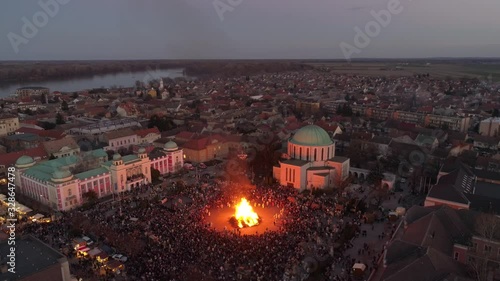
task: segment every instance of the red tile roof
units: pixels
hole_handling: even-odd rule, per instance
[[[146,137],[147,135],[152,133],[155,134],[160,134],[160,131],[155,127],[151,128],[144,129],[138,130],[136,130],[135,133],[142,138]]]
[[[185,131],[183,131],[176,134],[175,138],[178,139],[185,140],[192,139],[196,134],[196,133]]]
[[[205,137],[197,139],[196,139],[189,141],[183,145],[182,146],[183,148],[195,150],[202,150],[215,141],[215,140],[220,143],[224,142],[225,140],[222,136],[218,135],[214,135],[212,136]]]
[[[25,156],[30,156],[36,159],[37,158],[41,158],[42,160],[48,158],[48,155],[42,146],[37,146],[39,147],[27,149],[22,151],[14,152],[3,154],[0,155],[0,165],[9,166],[15,164],[16,161],[22,156],[27,155]]]

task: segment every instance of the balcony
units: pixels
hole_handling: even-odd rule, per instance
[[[127,179],[126,183],[132,183],[137,182],[146,178],[145,177],[143,174],[138,174],[136,175],[132,175],[134,176],[127,177]]]

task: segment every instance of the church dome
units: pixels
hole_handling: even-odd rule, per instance
[[[121,160],[122,157],[121,156],[119,153],[115,153],[113,156],[113,159],[114,161]]]
[[[297,145],[312,146],[324,146],[333,144],[333,142],[329,135],[325,130],[318,126],[314,125],[308,125],[303,127],[297,131],[290,141],[292,143]]]
[[[178,145],[174,142],[172,141],[168,141],[170,142],[165,143],[164,148],[165,150],[170,151],[174,151],[178,149]]]
[[[17,159],[17,161],[15,163],[16,166],[20,166],[29,165],[33,163],[34,163],[34,159],[32,157],[25,155],[24,155]]]

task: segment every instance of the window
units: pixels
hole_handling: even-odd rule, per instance
[[[456,252],[454,254],[454,259],[457,260],[459,259],[459,254],[460,253]]]
[[[315,147],[314,152],[314,161],[318,160],[317,159],[317,150]]]
[[[68,189],[68,196],[71,196],[72,194],[72,190],[70,189]]]
[[[492,249],[490,245],[484,245],[484,252],[486,253],[490,253]]]

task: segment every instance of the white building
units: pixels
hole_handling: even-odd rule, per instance
[[[481,121],[479,128],[479,133],[483,136],[488,136],[493,137],[500,136],[500,117],[491,117]]]
[[[15,116],[11,116],[3,115],[5,116],[0,116],[0,137],[5,136],[16,131],[20,128],[19,119],[19,118]]]
[[[171,141],[165,143],[164,147],[162,151],[153,151],[149,156],[151,160],[151,167],[159,171],[162,175],[171,173],[175,173],[179,171],[183,167],[184,163],[183,154],[183,150],[179,148],[175,142]]]
[[[288,142],[287,155],[288,160],[280,161],[279,167],[274,167],[273,172],[275,178],[283,185],[292,186],[299,189],[309,189],[333,187],[338,180],[345,180],[349,175],[350,162],[348,158],[335,156],[335,144],[325,130],[315,125],[309,125],[299,129],[296,133]]]

